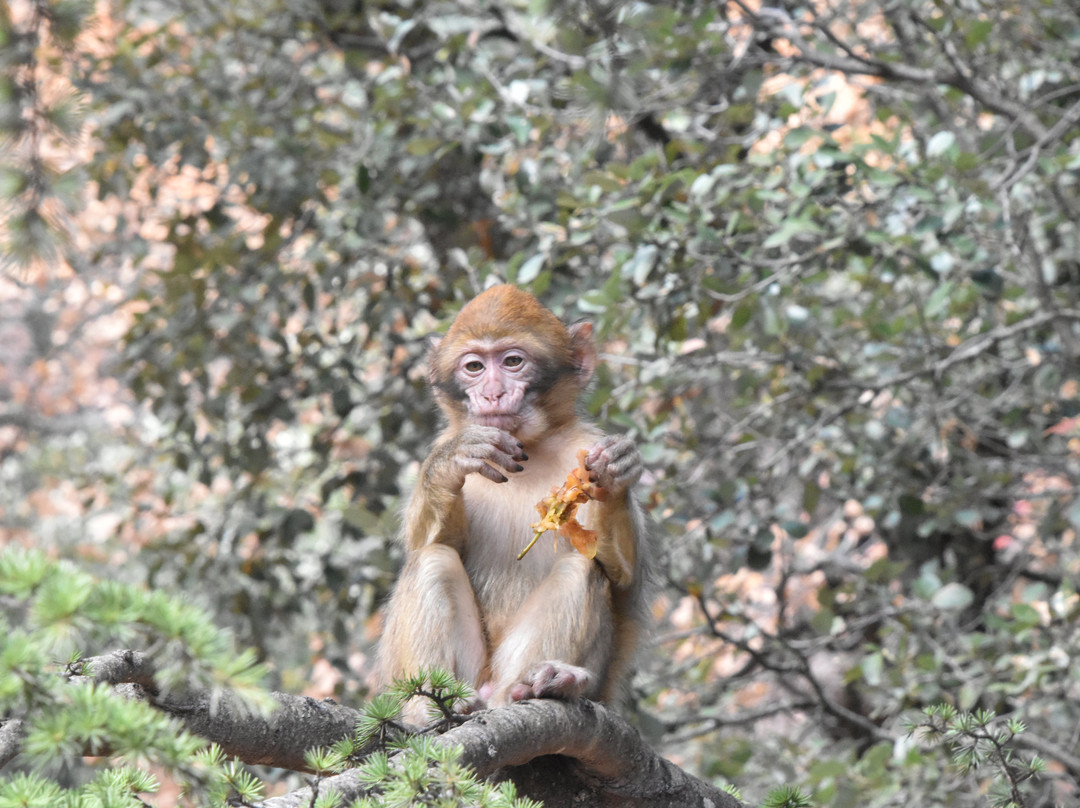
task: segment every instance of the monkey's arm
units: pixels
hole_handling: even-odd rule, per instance
[[[448,544],[460,552],[464,547],[468,527],[466,519],[462,491],[467,474],[476,473],[496,483],[507,482],[507,477],[500,469],[510,473],[522,471],[524,467],[518,461],[527,459],[520,442],[508,433],[495,427],[469,425],[457,433],[439,440],[421,468],[416,488],[405,515],[404,538],[408,550],[416,550],[434,543]]]
[[[641,524],[641,517],[635,504],[624,497],[619,501],[593,503],[598,510],[597,525],[597,552],[595,557],[612,583],[621,588],[627,588],[633,583],[637,562],[637,554]]]
[[[602,439],[591,448],[586,458],[586,467],[606,495],[604,499],[589,504],[594,509],[593,526],[597,533],[597,560],[612,583],[619,587],[630,587],[636,571],[639,540],[643,530],[643,516],[640,509],[630,496],[631,489],[641,476],[642,466],[640,454],[632,441],[626,437],[609,436]]]

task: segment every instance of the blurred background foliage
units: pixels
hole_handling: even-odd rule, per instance
[[[438,425],[424,383],[425,341],[476,291],[498,278],[529,287],[565,319],[592,319],[606,360],[586,407],[607,428],[635,435],[649,468],[643,489],[665,571],[655,642],[643,658],[631,712],[657,748],[701,775],[731,778],[753,799],[779,783],[800,784],[826,805],[985,805],[988,772],[963,772],[907,734],[910,711],[941,702],[1002,712],[1025,722],[1017,754],[1041,753],[1050,770],[1025,787],[1030,806],[1070,802],[1080,781],[1080,638],[1078,631],[1080,428],[1080,14],[1073,3],[900,0],[759,3],[346,0],[263,2],[13,0],[0,6],[0,190],[6,200],[0,226],[0,538],[40,546],[97,574],[190,597],[259,653],[283,688],[351,700],[366,696],[378,611],[401,557],[393,542],[403,497]]]

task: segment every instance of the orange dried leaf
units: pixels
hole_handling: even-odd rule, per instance
[[[578,552],[590,559],[595,557],[597,549],[596,531],[584,528],[576,519],[572,519],[563,524],[559,531],[571,544]]]
[[[596,555],[596,532],[584,528],[576,519],[577,507],[594,499],[603,499],[603,490],[590,480],[585,460],[589,451],[582,449],[577,452],[577,466],[570,471],[562,487],[553,487],[550,495],[539,502],[536,507],[541,519],[529,526],[535,531],[533,538],[517,557],[520,561],[543,533],[549,530],[557,531],[569,540],[576,550],[591,559]]]

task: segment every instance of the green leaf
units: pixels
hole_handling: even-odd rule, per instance
[[[0,166],[0,198],[8,200],[19,195],[30,185],[31,179],[25,172],[16,170],[12,167]]]
[[[529,258],[518,268],[515,280],[520,284],[527,284],[532,282],[538,277],[544,266],[547,257],[543,252],[535,254]]]
[[[934,134],[928,142],[926,149],[927,157],[932,158],[940,157],[954,147],[956,140],[955,134],[947,130],[943,130]]]
[[[769,235],[764,241],[762,246],[767,249],[775,248],[785,245],[794,238],[801,236],[818,236],[825,232],[817,223],[807,218],[786,218],[778,230]]]
[[[880,651],[866,655],[861,661],[859,665],[862,676],[867,685],[874,687],[881,686],[884,668],[884,659]]]
[[[16,545],[8,545],[0,555],[0,591],[18,597],[27,597],[46,577],[52,568],[52,563],[44,553],[36,549],[29,549]]]
[[[784,146],[793,150],[799,148],[813,138],[820,135],[820,133],[808,126],[801,126],[789,131],[784,137]]]
[[[1041,621],[1040,613],[1032,605],[1025,603],[1014,603],[1011,607],[1012,616],[1016,622],[1022,627],[1033,627],[1039,625]]]
[[[61,790],[58,784],[34,774],[18,772],[0,782],[0,808],[53,808],[61,803]]]
[[[361,194],[366,195],[371,188],[372,180],[368,167],[362,163],[358,167],[356,173],[356,185]]]
[[[971,590],[962,584],[955,582],[950,582],[941,587],[931,598],[931,603],[936,607],[945,611],[960,611],[973,604],[974,596]]]
[[[637,288],[644,285],[655,265],[658,252],[657,246],[650,244],[642,244],[637,247],[632,258],[623,266],[622,271],[624,277],[630,277]]]
[[[595,170],[591,170],[586,172],[582,178],[582,182],[587,185],[591,185],[600,188],[603,192],[615,193],[622,191],[624,186],[622,181],[605,171]]]
[[[405,149],[408,154],[415,156],[427,156],[443,145],[445,143],[442,139],[434,137],[419,137],[409,140],[405,145]]]
[[[898,504],[902,513],[906,515],[916,516],[923,515],[926,511],[925,503],[920,497],[909,494],[902,494],[898,499]]]
[[[757,308],[756,303],[753,299],[748,299],[741,302],[736,308],[732,316],[731,323],[731,327],[735,330],[740,330],[750,322]]]
[[[965,44],[969,49],[973,49],[984,42],[989,34],[993,30],[995,23],[992,15],[980,18],[975,18],[971,23],[965,35]]]
[[[924,307],[924,316],[928,319],[936,319],[945,313],[948,307],[954,286],[953,282],[947,282],[938,286],[931,294]]]
[[[592,290],[582,295],[578,300],[578,306],[583,312],[590,313],[601,313],[605,312],[612,301],[608,295],[602,290]]]

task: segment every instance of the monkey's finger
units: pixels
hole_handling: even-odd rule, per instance
[[[640,455],[636,448],[631,445],[630,449],[627,453],[616,456],[611,459],[607,465],[606,471],[614,478],[619,479],[626,478],[635,473],[640,474],[642,465]]]
[[[510,688],[508,695],[509,701],[514,702],[533,698],[537,697],[530,684],[524,683],[517,683]]]
[[[463,436],[462,445],[489,448],[493,448],[518,460],[528,460],[523,444],[519,440],[509,433],[496,427],[474,425],[467,428]]]
[[[632,444],[628,439],[618,436],[605,436],[598,441],[590,448],[585,460],[586,468],[591,470],[602,458],[609,450],[620,442],[625,441]]]
[[[465,464],[475,466],[475,461],[485,461],[500,469],[513,473],[523,471],[524,467],[514,455],[514,451],[507,451],[499,446],[488,443],[463,444],[458,450],[458,455]],[[480,469],[472,468],[471,470],[475,471]],[[517,452],[519,457],[523,453]]]
[[[481,462],[478,466],[475,471],[482,476],[496,483],[504,483],[508,481],[508,477],[501,473],[493,467],[485,463]]]
[[[633,457],[637,452],[636,446],[631,439],[621,436],[607,436],[599,441],[590,449],[585,461],[586,469],[601,471],[612,465],[618,465],[625,457]]]
[[[517,439],[508,433],[502,432],[503,436],[499,443],[495,444],[499,449],[511,457],[516,461],[528,460],[528,457],[524,450],[524,445]]]
[[[586,466],[590,471],[590,479],[601,486],[617,493],[624,491],[633,485],[640,478],[642,471],[640,454],[632,440],[624,437],[609,436],[595,444],[586,460]]]
[[[508,478],[498,467],[504,468],[506,472],[512,473],[524,470],[524,467],[502,454],[502,463],[494,458],[485,456],[469,457],[463,457],[459,459],[458,466],[464,475],[476,473],[496,483],[506,482]]]
[[[510,455],[498,450],[493,450],[488,453],[483,455],[482,459],[491,464],[510,473],[516,473],[524,470],[524,466]]]
[[[523,466],[506,456],[498,453],[477,451],[473,453],[468,451],[461,451],[455,459],[454,463],[462,482],[467,475],[476,473],[497,483],[506,482],[508,478],[496,466],[500,466],[510,473],[524,470]],[[502,462],[498,462],[501,456]]]

